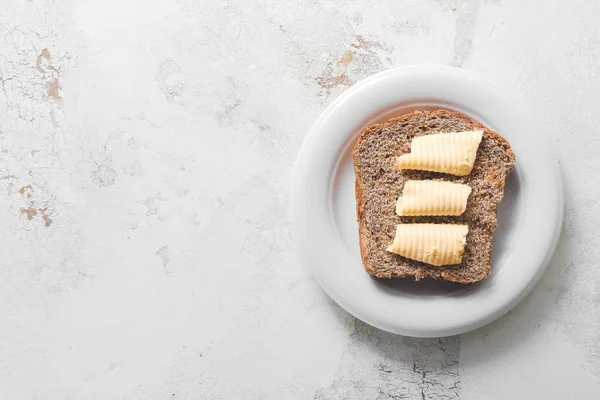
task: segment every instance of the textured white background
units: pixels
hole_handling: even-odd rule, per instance
[[[600,142],[600,2],[593,0],[552,0],[258,1],[126,0],[50,1],[0,0],[0,391],[0,399],[147,399],[151,400],[228,399],[600,399],[600,187],[598,178]],[[389,67],[425,62],[453,65],[475,71],[521,93],[534,115],[546,128],[561,163],[566,190],[566,217],[557,255],[542,281],[525,301],[506,316],[485,328],[458,337],[422,340],[399,337],[373,329],[345,313],[322,292],[295,255],[289,212],[290,178],[294,160],[308,128],[328,103],[359,79]]]

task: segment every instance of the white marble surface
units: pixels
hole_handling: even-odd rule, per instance
[[[599,139],[600,3],[594,0],[540,0],[310,1],[74,0],[0,0],[0,233],[0,399],[332,399],[600,399],[600,231]],[[297,259],[288,208],[291,168],[307,129],[328,103],[357,80],[389,67],[426,62],[454,65],[477,72],[520,92],[547,131],[561,163],[566,189],[566,216],[558,253],[543,280],[522,304],[492,325],[459,337],[425,340],[398,337],[373,329],[348,315],[325,295]]]

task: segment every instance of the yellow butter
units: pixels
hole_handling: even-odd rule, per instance
[[[411,153],[402,155],[396,159],[396,167],[401,170],[408,169],[412,169],[446,173],[459,176],[467,176],[471,171],[475,161],[477,150],[482,138],[483,130],[473,131],[444,133],[424,135],[414,138],[411,143]]]
[[[471,188],[467,185],[458,183],[440,181],[424,180],[420,181],[414,180],[410,180],[405,183],[402,194],[397,201],[396,210],[397,215],[402,216],[459,216],[465,211],[468,198],[471,192]]]
[[[430,264],[436,266],[451,265],[461,263],[469,227],[465,225],[441,224],[399,224],[396,231],[396,235],[392,244],[386,250],[410,259]]]

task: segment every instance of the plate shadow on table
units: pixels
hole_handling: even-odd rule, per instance
[[[442,338],[417,338],[405,337],[379,330],[349,316],[353,323],[346,324],[351,336],[354,335],[360,342],[382,356],[405,362],[402,352],[409,351],[413,354],[415,365],[422,365],[434,371],[444,370],[454,362],[458,362],[461,347],[476,349],[485,342],[485,357],[469,358],[469,366],[473,367],[480,363],[487,363],[489,359],[495,357],[494,352],[502,352],[498,356],[507,357],[506,353],[523,351],[517,344],[526,344],[536,340],[536,335],[540,335],[539,326],[548,322],[547,317],[555,303],[564,271],[564,266],[570,251],[570,243],[565,240],[562,233],[556,251],[546,270],[533,290],[514,308],[505,315],[485,326],[464,334]],[[429,281],[424,283],[434,291],[460,292],[463,285],[446,282]],[[395,290],[407,290],[412,293],[416,291],[415,286],[399,281],[388,283]],[[445,363],[438,363],[441,356]],[[357,336],[353,331],[363,332]],[[567,225],[563,221],[563,228]]]
[[[461,335],[464,344],[472,340],[478,341],[483,336],[494,343],[493,349],[503,352],[514,350],[520,352],[519,348],[514,346],[515,343],[527,343],[533,340],[540,334],[539,329],[543,323],[548,323],[547,317],[556,303],[565,271],[565,265],[571,252],[571,245],[564,237],[564,233],[562,233],[555,253],[547,268],[537,284],[533,289],[521,302],[505,315],[485,326]],[[563,221],[563,229],[568,224]],[[493,358],[493,353],[488,355]]]
[[[332,301],[332,310],[343,323],[349,337],[348,347],[354,352],[357,347],[366,349],[381,361],[375,365],[363,367],[377,368],[381,365],[388,365],[390,371],[397,372],[401,369],[399,377],[408,373],[428,371],[428,379],[444,382],[449,374],[459,373],[459,361],[462,347],[468,346],[473,341],[477,343],[485,340],[486,356],[476,359],[469,358],[469,367],[476,366],[479,362],[486,363],[494,356],[494,352],[523,352],[515,343],[528,343],[538,332],[537,328],[554,303],[564,269],[564,264],[568,250],[568,243],[561,241],[553,258],[537,285],[523,301],[505,315],[485,326],[464,334],[439,338],[420,338],[401,336],[378,329],[359,320],[346,312]],[[449,282],[426,280],[417,283],[428,290],[441,293],[463,293],[470,287]],[[418,294],[415,281],[399,280],[391,280],[379,284],[386,285],[391,289]]]

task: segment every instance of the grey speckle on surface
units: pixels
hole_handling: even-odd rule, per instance
[[[340,367],[332,383],[328,387],[317,390],[314,398],[320,400],[363,399],[367,398],[380,399],[410,399],[414,398],[437,399],[460,399],[460,374],[459,361],[460,337],[454,337],[435,339],[426,339],[408,338],[390,334],[369,326],[353,317],[349,325],[350,338],[342,357]]]
[[[600,138],[599,134],[600,3],[593,0],[537,0],[514,2],[490,0],[269,2],[170,0],[54,0],[24,1],[0,0],[0,219],[0,399],[91,399],[114,400],[215,399],[434,399],[600,399],[600,276],[598,268]],[[540,128],[548,135],[561,166],[566,196],[564,232],[551,266],[531,294],[510,313],[490,325],[458,337],[425,340],[399,337],[372,328],[349,316],[321,291],[295,247],[289,209],[293,163],[310,126],[329,103],[361,79],[390,67],[421,63],[452,65],[477,72],[521,94]]]
[[[452,62],[452,66],[461,67],[473,50],[473,32],[480,1],[478,0],[471,0],[469,1],[459,1],[455,3],[452,3],[451,7],[457,16],[456,23],[454,45],[454,58]]]
[[[170,259],[170,252],[168,246],[162,246],[156,253],[156,255],[160,257],[162,264],[163,267],[168,274],[169,272],[168,266]]]

